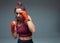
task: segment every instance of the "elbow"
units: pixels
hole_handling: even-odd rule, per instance
[[[15,40],[17,38],[17,34],[15,33],[12,34],[12,35]]]
[[[36,32],[35,26],[33,32]]]
[[[35,31],[36,30],[31,31],[34,33]]]
[[[16,37],[18,36],[13,36],[14,39],[18,38]]]
[[[36,33],[35,25],[32,29],[33,34],[35,31]]]
[[[17,37],[14,37],[15,40]]]

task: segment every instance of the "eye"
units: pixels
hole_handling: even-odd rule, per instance
[[[16,14],[18,14],[17,11]]]

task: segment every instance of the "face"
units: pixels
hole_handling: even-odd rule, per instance
[[[16,13],[16,19],[21,21],[23,18],[21,13],[21,9],[19,8],[17,8],[16,11],[15,15]]]

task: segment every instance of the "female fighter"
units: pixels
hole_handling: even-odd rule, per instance
[[[27,13],[27,12],[21,2],[17,2],[17,4],[14,10],[15,16],[15,20],[11,21],[11,25],[10,23],[11,27],[11,31],[12,35],[15,39],[18,38],[18,42],[16,43],[33,43],[32,37],[32,33],[35,32],[35,26],[31,18]]]

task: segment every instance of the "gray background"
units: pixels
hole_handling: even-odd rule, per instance
[[[17,43],[17,39],[13,39],[11,35],[10,28],[10,22],[15,19],[14,12],[14,8],[16,4],[17,1],[21,1],[25,7],[28,13],[31,17],[33,21],[36,26],[36,31],[37,32],[33,33],[32,39],[33,38],[34,43],[60,43],[60,17],[59,13],[60,15],[59,8],[60,10],[60,5],[59,0],[0,0],[0,43]]]

